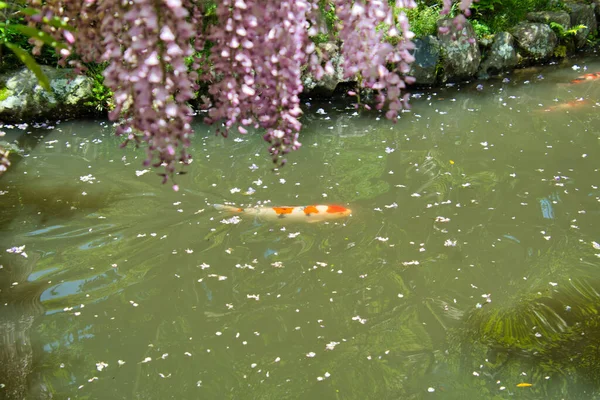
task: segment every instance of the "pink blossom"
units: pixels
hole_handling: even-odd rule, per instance
[[[165,166],[164,182],[175,175],[177,165],[186,165],[191,158],[186,151],[193,133],[191,126],[192,112],[189,103],[197,89],[198,78],[209,84],[208,95],[199,100],[208,110],[205,122],[219,124],[218,131],[225,136],[235,127],[242,135],[248,132],[243,125],[262,129],[274,162],[283,164],[285,155],[301,146],[299,139],[301,110],[299,96],[302,91],[301,70],[305,67],[317,79],[335,72],[327,54],[319,53],[309,36],[323,32],[318,0],[217,0],[214,16],[217,22],[206,29],[202,26],[205,2],[194,0],[86,0],[82,1],[58,0],[29,0],[32,6],[42,7],[41,13],[30,17],[31,24],[38,24],[45,18],[67,18],[76,29],[76,34],[44,24],[39,26],[58,41],[64,39],[66,47],[60,51],[61,65],[70,64],[82,71],[84,62],[108,63],[104,73],[105,83],[114,93],[114,108],[109,114],[109,119],[120,122],[115,132],[124,137],[124,144],[147,142],[145,165]],[[338,29],[345,77],[353,79],[359,74],[362,88],[377,90],[374,107],[379,110],[388,107],[387,118],[396,119],[400,110],[408,106],[408,96],[403,92],[407,84],[414,83],[414,78],[404,76],[412,63],[413,37],[406,15],[401,11],[396,22],[387,0],[332,0],[339,23]],[[185,58],[202,52],[206,38],[213,43],[207,66],[201,58],[192,57],[191,71]],[[388,24],[387,34],[400,37],[396,46],[384,42],[384,30],[375,27]],[[396,0],[396,7],[416,8],[415,0]],[[472,0],[461,0],[459,8],[467,16]],[[443,0],[443,14],[450,10],[452,0]],[[455,25],[465,25],[462,13],[455,20]],[[37,39],[34,52],[38,52],[43,43]],[[448,32],[443,26],[439,32]]]

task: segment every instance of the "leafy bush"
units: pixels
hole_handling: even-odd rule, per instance
[[[320,11],[323,16],[325,24],[329,32],[335,31],[335,27],[339,20],[338,19],[335,13],[335,9],[331,3],[325,0],[321,0],[319,4]]]
[[[57,41],[48,34],[33,27],[26,25],[26,16],[32,16],[39,13],[39,10],[25,7],[21,2],[15,1],[0,1],[0,36],[0,61],[2,61],[2,49],[6,48],[12,52],[16,58],[15,60],[9,60],[7,67],[13,67],[18,64],[17,59],[28,67],[36,76],[41,86],[48,91],[50,91],[50,86],[49,81],[41,69],[37,62],[30,53],[33,46],[29,43],[29,39],[34,39],[39,42],[45,44],[47,48],[52,48],[52,52],[44,51],[36,58],[43,62],[48,60],[57,61],[57,52],[67,47],[64,44]],[[56,28],[72,31],[75,30],[63,20],[56,17],[42,19],[43,23]]]
[[[437,31],[437,21],[441,18],[440,13],[440,5],[436,4],[429,6],[424,3],[419,3],[417,8],[405,10],[411,27],[411,31],[414,32],[417,37],[422,37],[428,35],[436,35]],[[397,12],[400,10],[394,10]]]
[[[559,40],[564,40],[570,37],[574,36],[581,30],[587,28],[585,25],[578,25],[567,29],[562,25],[558,23],[554,22],[550,22],[550,26],[557,36]]]
[[[480,0],[471,6],[474,16],[480,23],[488,26],[491,33],[504,31],[525,19],[526,14],[530,12],[547,10],[548,11],[564,9],[564,4],[562,0]]]
[[[477,38],[481,38],[486,36],[491,35],[492,32],[490,27],[486,24],[476,19],[472,20],[471,21],[471,22]]]
[[[96,110],[101,111],[111,110],[114,106],[112,99],[113,95],[112,91],[104,85],[104,77],[102,73],[107,66],[106,64],[86,64],[87,70],[85,74],[93,79],[92,95],[93,99],[85,103],[86,106],[94,107]]]
[[[30,8],[26,8],[17,1],[0,1],[0,31],[0,43],[5,45],[9,43],[26,51],[30,52],[33,46],[28,40],[35,35],[40,33],[35,29],[28,27],[25,18],[26,15],[31,15],[37,11]],[[36,56],[36,60],[43,64],[50,64],[58,62],[58,58],[53,46],[48,43],[49,45],[42,48],[42,52]],[[45,22],[51,24],[55,24],[59,21],[54,20]],[[0,46],[0,58],[2,55],[2,46]],[[16,65],[19,60],[14,60]],[[5,61],[13,61],[11,60],[2,60]]]
[[[478,37],[483,37],[497,32],[504,31],[523,20],[528,12],[546,10],[561,10],[565,8],[563,0],[480,0],[471,5],[472,17],[471,22]],[[427,35],[435,35],[437,31],[437,21],[444,16],[439,16],[443,0],[422,0],[417,2],[417,8],[404,10],[408,17],[412,31],[419,37]],[[459,12],[457,3],[454,3],[448,17],[453,17]],[[399,13],[400,9],[395,9],[395,14]]]
[[[335,9],[332,3],[326,0],[320,0],[319,5],[320,13],[322,17],[321,24],[326,30],[326,32],[322,32],[310,38],[315,44],[325,43],[335,39],[337,36],[337,31],[336,26],[339,21],[335,13]]]
[[[31,48],[28,42],[28,37],[17,30],[16,26],[24,24],[23,16],[22,16],[17,8],[15,11],[14,7],[9,7],[9,4],[5,2],[0,2],[0,22],[0,36],[0,61],[5,64],[5,68],[11,68],[20,63],[17,55],[12,52],[3,51],[8,49],[12,50],[10,46],[16,46],[20,48]]]

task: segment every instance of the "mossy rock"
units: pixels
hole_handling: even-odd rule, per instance
[[[46,66],[42,66],[43,71],[50,81],[51,92],[47,92],[39,83],[35,75],[27,68],[0,75],[0,120],[7,122],[17,122],[25,120],[46,119],[63,119],[69,117],[77,117],[88,114],[93,110],[84,104],[92,99],[92,92],[93,82],[91,78],[78,75],[71,69],[58,69]]]

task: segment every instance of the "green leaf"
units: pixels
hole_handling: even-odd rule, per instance
[[[36,15],[36,14],[40,13],[40,10],[32,8],[24,8],[19,11],[23,13],[24,14],[30,16]]]
[[[45,18],[44,17],[43,22],[53,27],[62,29],[67,30],[71,32],[75,32],[76,28],[66,23],[63,19],[56,17],[52,17],[51,19]]]
[[[3,9],[8,7],[8,4],[5,2],[0,1],[0,9]]]
[[[9,24],[7,27],[15,30],[27,36],[40,40],[46,44],[56,49],[61,49],[66,47],[65,45],[57,41],[52,37],[46,33],[37,29],[33,27],[23,25],[13,24]]]
[[[11,43],[5,42],[4,45],[10,49],[27,67],[31,71],[35,74],[38,79],[39,84],[47,91],[51,93],[51,89],[49,80],[40,67],[29,53],[18,46]]]
[[[43,19],[43,23],[47,24],[53,27],[64,29],[73,32],[77,29],[76,28],[68,24],[62,19],[55,16],[49,19],[45,17]],[[30,16],[36,15],[40,13],[40,10],[33,8],[25,8],[20,10],[24,14]]]

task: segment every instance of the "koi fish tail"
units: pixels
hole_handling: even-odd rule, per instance
[[[228,212],[237,213],[243,212],[243,208],[232,206],[220,204],[213,204],[214,208],[220,211],[224,211]]]

